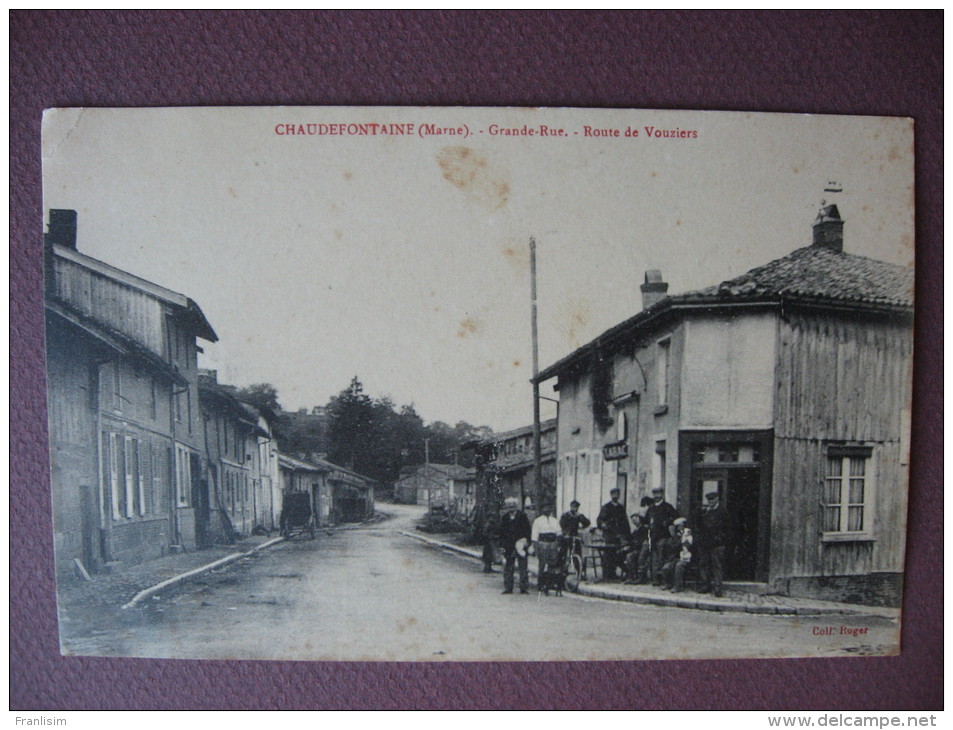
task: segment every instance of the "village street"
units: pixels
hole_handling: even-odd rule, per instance
[[[183,658],[410,660],[551,659],[646,659],[672,657],[836,656],[868,653],[893,643],[894,624],[885,618],[840,616],[814,617],[776,617],[647,606],[576,596],[501,595],[502,575],[483,575],[477,562],[424,545],[398,532],[412,528],[423,508],[385,504],[378,507],[389,519],[353,529],[319,533],[318,539],[297,538],[166,591],[136,607],[99,616],[99,631],[65,640],[66,653]],[[865,635],[842,634],[840,627],[869,629]],[[835,627],[831,635],[817,635],[826,627]]]

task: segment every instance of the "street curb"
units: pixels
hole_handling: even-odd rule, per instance
[[[728,613],[742,613],[781,616],[785,617],[834,615],[857,616],[862,615],[881,616],[880,612],[849,608],[825,607],[756,605],[726,601],[722,603],[710,598],[699,598],[667,596],[642,595],[620,591],[604,586],[581,583],[578,587],[578,595],[610,600],[621,601],[642,605],[663,606]],[[462,547],[410,532],[398,530],[399,534],[412,538],[434,547],[475,559],[482,559],[482,553],[476,550]]]
[[[435,547],[476,559],[482,559],[482,553],[476,550],[455,545],[430,538],[425,536],[401,530],[398,530],[398,534],[416,539],[420,541]]]
[[[143,590],[136,594],[131,600],[121,607],[122,610],[133,608],[141,601],[173,585],[183,582],[219,567],[224,566],[286,540],[284,537],[278,537],[256,546],[245,552],[235,553],[168,579]]]

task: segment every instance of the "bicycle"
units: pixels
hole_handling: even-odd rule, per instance
[[[566,577],[565,584],[567,588],[573,592],[578,592],[579,583],[586,579],[585,564],[582,555],[584,544],[582,538],[575,536],[559,535],[558,540],[560,555],[560,564],[563,572]]]

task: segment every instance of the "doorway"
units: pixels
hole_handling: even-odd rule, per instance
[[[727,580],[764,582],[768,580],[771,485],[771,441],[770,432],[706,433],[681,433],[679,461],[679,495],[677,508],[694,525],[698,524],[705,494],[716,490],[728,514],[729,521],[725,560],[725,576]]]
[[[700,513],[705,494],[717,490],[729,516],[729,532],[726,553],[725,577],[729,580],[744,581],[753,581],[757,579],[760,496],[760,470],[757,466],[729,470],[723,469],[695,469],[693,475],[693,501],[697,507],[691,511],[696,515]]]
[[[208,481],[202,477],[201,460],[197,454],[190,453],[191,495],[191,502],[195,510],[195,540],[198,548],[205,548],[210,546],[209,531],[210,511]]]

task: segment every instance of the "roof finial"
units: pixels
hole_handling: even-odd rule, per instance
[[[827,185],[824,189],[824,193],[841,193],[844,189],[837,182],[833,181],[828,181]],[[827,199],[822,198],[820,202],[821,206],[827,205]]]

